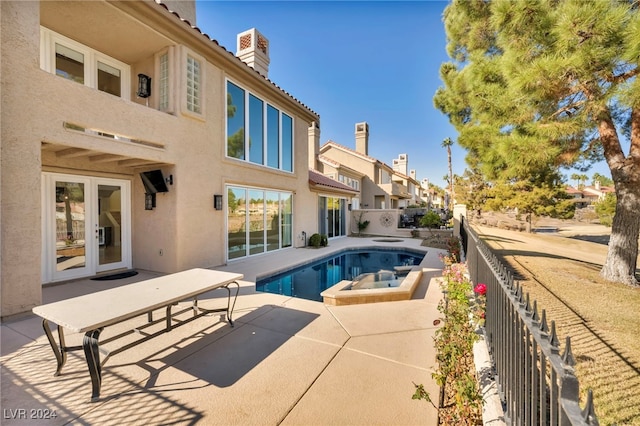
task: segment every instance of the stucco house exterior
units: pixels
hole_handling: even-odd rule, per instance
[[[319,212],[334,211],[335,200],[347,207],[360,188],[326,185],[308,170],[320,132],[319,115],[268,79],[269,40],[255,29],[239,34],[236,55],[196,28],[195,1],[128,1],[1,1],[0,6],[2,63],[1,158],[1,264],[2,318],[24,312],[41,303],[41,285],[133,268],[169,273],[196,267],[210,267],[277,250],[286,250],[305,245],[305,235],[347,225],[327,222]]]
[[[355,123],[355,150],[330,140],[319,148],[319,172],[360,189],[359,197],[353,201],[353,209],[398,209],[422,202],[422,187],[415,177],[415,171],[411,170],[412,176],[407,176],[407,154],[401,154],[400,159],[404,159],[404,163],[399,166],[394,159],[394,167],[368,155],[369,129],[368,122]]]
[[[602,186],[597,180],[593,186],[583,186],[576,188],[569,186],[564,189],[573,200],[578,208],[582,208],[593,205],[605,199],[606,195],[610,193],[615,194],[615,188],[607,186]]]

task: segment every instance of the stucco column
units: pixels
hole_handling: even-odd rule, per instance
[[[42,292],[41,283],[41,135],[38,135],[30,105],[38,101],[37,75],[42,72],[39,67],[39,2],[1,1],[0,8],[2,61],[1,66],[2,107],[0,115],[0,142],[1,146],[0,167],[0,208],[1,230],[0,237],[1,317],[5,317],[24,312],[41,303]]]

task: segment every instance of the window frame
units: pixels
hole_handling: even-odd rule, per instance
[[[173,46],[170,46],[156,53],[154,58],[155,66],[154,72],[157,78],[153,79],[153,85],[154,91],[157,95],[156,106],[157,110],[170,114],[175,114],[176,110],[175,93],[176,78],[175,57],[175,50]],[[168,75],[165,89],[167,92],[167,104],[166,108],[161,106],[162,99],[161,94],[162,90],[161,67],[161,58],[166,55],[167,57],[167,71]]]
[[[241,158],[230,156],[228,143],[229,133],[229,120],[225,118],[225,157],[251,164],[291,174],[295,173],[295,149],[296,145],[295,130],[296,119],[294,115],[287,111],[279,107],[274,103],[239,84],[230,78],[226,78],[225,82],[224,111],[227,118],[227,99],[229,91],[229,84],[232,84],[244,92],[244,96],[243,100],[244,104],[244,156]],[[262,131],[263,139],[262,161],[258,163],[251,160],[249,141],[251,125],[251,112],[249,107],[251,97],[256,99],[262,101],[262,112],[261,116],[263,129]],[[270,165],[273,159],[270,155],[270,142],[269,135],[272,130],[269,126],[270,117],[269,112],[270,108],[278,113],[277,119],[278,125],[277,130],[278,163],[277,167]],[[291,133],[290,164],[291,170],[284,168],[284,159],[285,150],[283,144],[285,141],[283,129],[284,116],[289,117],[291,124],[290,135]]]
[[[295,194],[291,191],[233,184],[229,183],[225,185],[223,200],[225,215],[225,259],[231,262],[236,260],[245,259],[271,252],[283,250],[294,246],[293,228],[295,219],[294,212]],[[239,244],[245,248],[243,255],[241,250],[232,251],[234,256],[230,256],[229,201],[229,191],[236,193],[243,192],[244,207],[243,232],[244,244]],[[252,247],[250,242],[256,242],[252,238],[250,225],[251,213],[250,205],[252,194],[260,193],[262,198],[261,227],[258,231],[262,233],[261,244]],[[269,241],[269,226],[267,222],[269,218],[268,210],[270,206],[267,202],[274,194],[277,195],[277,224],[278,248],[270,248]],[[259,246],[262,250],[254,250]]]
[[[40,30],[41,43],[40,44],[40,68],[56,76],[56,44],[66,47],[84,55],[84,81],[83,85],[113,96],[128,100],[131,100],[131,67],[127,64],[109,56],[88,46],[71,39],[41,25]],[[98,61],[117,69],[121,72],[120,96],[115,95],[98,89]]]
[[[183,46],[180,63],[181,75],[180,94],[181,102],[181,111],[182,115],[189,116],[197,119],[204,120],[206,115],[206,62],[204,58],[187,48]],[[189,57],[191,58],[199,63],[200,77],[199,98],[200,104],[200,111],[198,112],[190,110],[188,103],[188,72],[187,70]]]

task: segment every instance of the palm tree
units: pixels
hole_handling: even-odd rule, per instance
[[[448,181],[450,197],[449,198],[449,204],[447,207],[451,212],[453,209],[453,200],[455,196],[453,188],[453,178],[452,165],[451,146],[453,145],[453,141],[449,138],[445,138],[442,143],[442,147],[447,149],[449,177]]]
[[[584,188],[585,184],[585,183],[588,179],[588,176],[585,174],[581,174],[580,176],[579,174],[580,180],[580,184],[581,188]]]
[[[579,189],[579,184],[581,177],[579,174],[575,173],[573,173],[570,177],[571,180],[575,180],[576,182],[576,189]]]

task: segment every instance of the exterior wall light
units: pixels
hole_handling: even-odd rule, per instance
[[[141,98],[147,98],[151,96],[151,77],[143,74],[138,74],[138,85],[137,96]]]
[[[145,193],[145,210],[153,210],[154,207],[156,207],[156,194]]]
[[[215,210],[222,210],[222,206],[223,196],[221,195],[214,195],[214,206]]]

